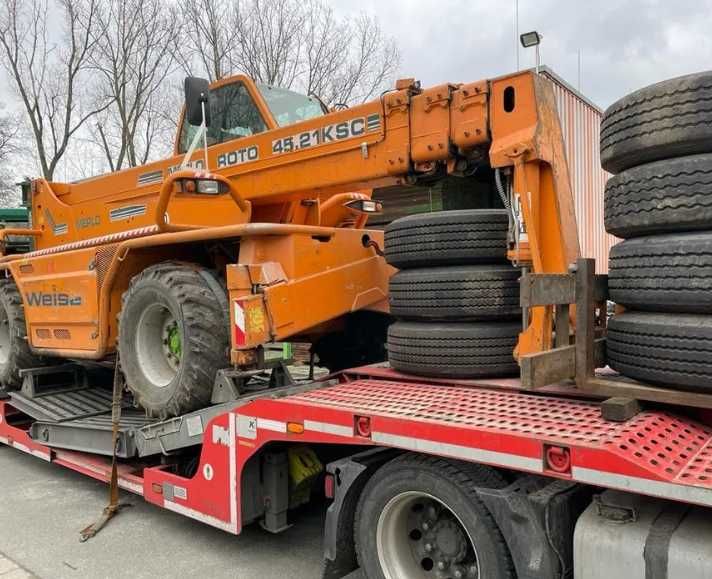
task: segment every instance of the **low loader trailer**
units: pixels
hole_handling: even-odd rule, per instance
[[[120,509],[119,488],[154,504],[237,535],[250,523],[276,534],[300,522],[297,507],[324,497],[329,503],[324,529],[324,579],[361,575],[368,579],[708,579],[712,571],[712,394],[624,379],[607,368],[608,278],[596,275],[593,260],[581,258],[563,139],[551,86],[531,71],[490,80],[425,89],[409,78],[375,101],[346,110],[328,112],[311,99],[235,77],[212,86],[192,78],[186,85],[186,105],[173,159],[74,184],[35,181],[25,186],[33,228],[0,231],[0,245],[16,236],[32,236],[30,251],[0,256],[0,382],[0,443],[110,484],[110,503],[97,522],[80,533],[91,539]],[[389,281],[436,279],[456,256],[465,261],[469,283],[494,282],[512,295],[511,280],[519,278],[519,320],[412,323],[389,294]],[[429,183],[444,178],[469,180],[468,210],[437,222],[409,220],[389,249],[388,234],[366,228],[368,215],[380,209],[370,190],[383,185]],[[287,363],[264,355],[268,343],[307,340],[330,375],[295,378]],[[399,343],[388,341],[393,367],[384,361],[385,329],[390,325],[411,332]],[[518,371],[513,378],[472,378],[472,373],[493,365]],[[470,332],[446,352],[438,336]],[[423,302],[435,310],[447,292],[432,291]],[[465,368],[468,378],[448,378]]]

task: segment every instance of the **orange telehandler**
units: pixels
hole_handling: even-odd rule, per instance
[[[510,259],[536,273],[564,273],[580,252],[567,167],[553,92],[547,82],[529,71],[491,80],[423,89],[413,79],[404,79],[374,102],[328,113],[317,100],[238,76],[210,85],[199,79],[186,79],[186,103],[172,158],[75,183],[33,181],[26,189],[32,220],[31,230],[0,230],[0,244],[13,234],[33,237],[33,251],[0,258],[6,277],[0,288],[0,381],[10,388],[20,385],[20,371],[55,358],[106,361],[118,353],[128,389],[151,416],[168,417],[208,405],[217,371],[230,366],[243,369],[260,367],[264,343],[298,338],[322,346],[324,363],[334,370],[383,358],[383,334],[388,322],[387,287],[391,269],[382,258],[382,232],[364,228],[369,214],[380,210],[371,197],[372,188],[468,175],[474,170],[501,171],[512,193],[513,230]],[[534,307],[518,343],[519,356],[552,347],[552,307]],[[195,148],[202,138],[205,152]]]

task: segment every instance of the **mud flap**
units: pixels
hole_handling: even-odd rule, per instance
[[[519,579],[569,579],[573,577],[573,534],[577,519],[590,503],[594,490],[570,481],[554,480],[528,474],[503,489],[479,488],[478,494],[495,519],[507,543]]]
[[[324,558],[322,579],[361,579],[362,575],[358,568],[354,546],[353,533],[355,510],[362,490],[369,478],[381,465],[397,456],[399,452],[392,449],[373,449],[327,464],[326,471],[335,478],[333,501],[327,511],[324,532]]]

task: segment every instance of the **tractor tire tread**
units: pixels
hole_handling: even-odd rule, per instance
[[[10,335],[10,348],[7,364],[0,366],[0,385],[10,390],[18,389],[22,383],[22,379],[20,375],[20,370],[44,366],[50,363],[50,359],[36,354],[32,351],[27,334],[27,328],[22,297],[16,283],[10,278],[2,278],[0,282],[0,302],[6,311],[9,326],[8,331]]]
[[[201,408],[209,404],[216,370],[228,366],[227,350],[229,343],[229,317],[224,296],[217,295],[206,281],[204,275],[214,275],[206,269],[190,263],[175,261],[167,261],[148,267],[132,279],[127,290],[122,297],[122,313],[134,293],[148,281],[158,282],[177,298],[181,306],[183,320],[187,328],[187,343],[183,346],[186,365],[180,369],[181,378],[178,382],[170,402],[164,406],[152,405],[139,389],[135,387],[128,378],[126,368],[131,361],[122,356],[121,363],[128,387],[133,393],[137,404],[145,409],[148,415],[163,419]],[[119,327],[119,344],[122,338],[120,320]]]

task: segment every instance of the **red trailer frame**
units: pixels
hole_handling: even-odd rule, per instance
[[[368,367],[341,374],[338,383],[279,398],[266,397],[240,404],[213,419],[206,425],[197,473],[191,478],[180,477],[161,466],[142,467],[139,463],[120,463],[119,486],[156,505],[238,535],[241,530],[241,480],[246,463],[270,442],[386,447],[446,457],[698,505],[712,506],[712,428],[701,423],[710,416],[701,413],[696,420],[682,414],[686,409],[644,411],[625,423],[608,422],[601,417],[600,402],[570,397],[573,392],[563,387],[534,392],[522,391],[518,380],[466,381],[429,380],[403,376],[387,368]],[[103,456],[49,448],[29,438],[27,420],[6,400],[0,402],[0,442],[104,482],[109,482],[112,463]]]

